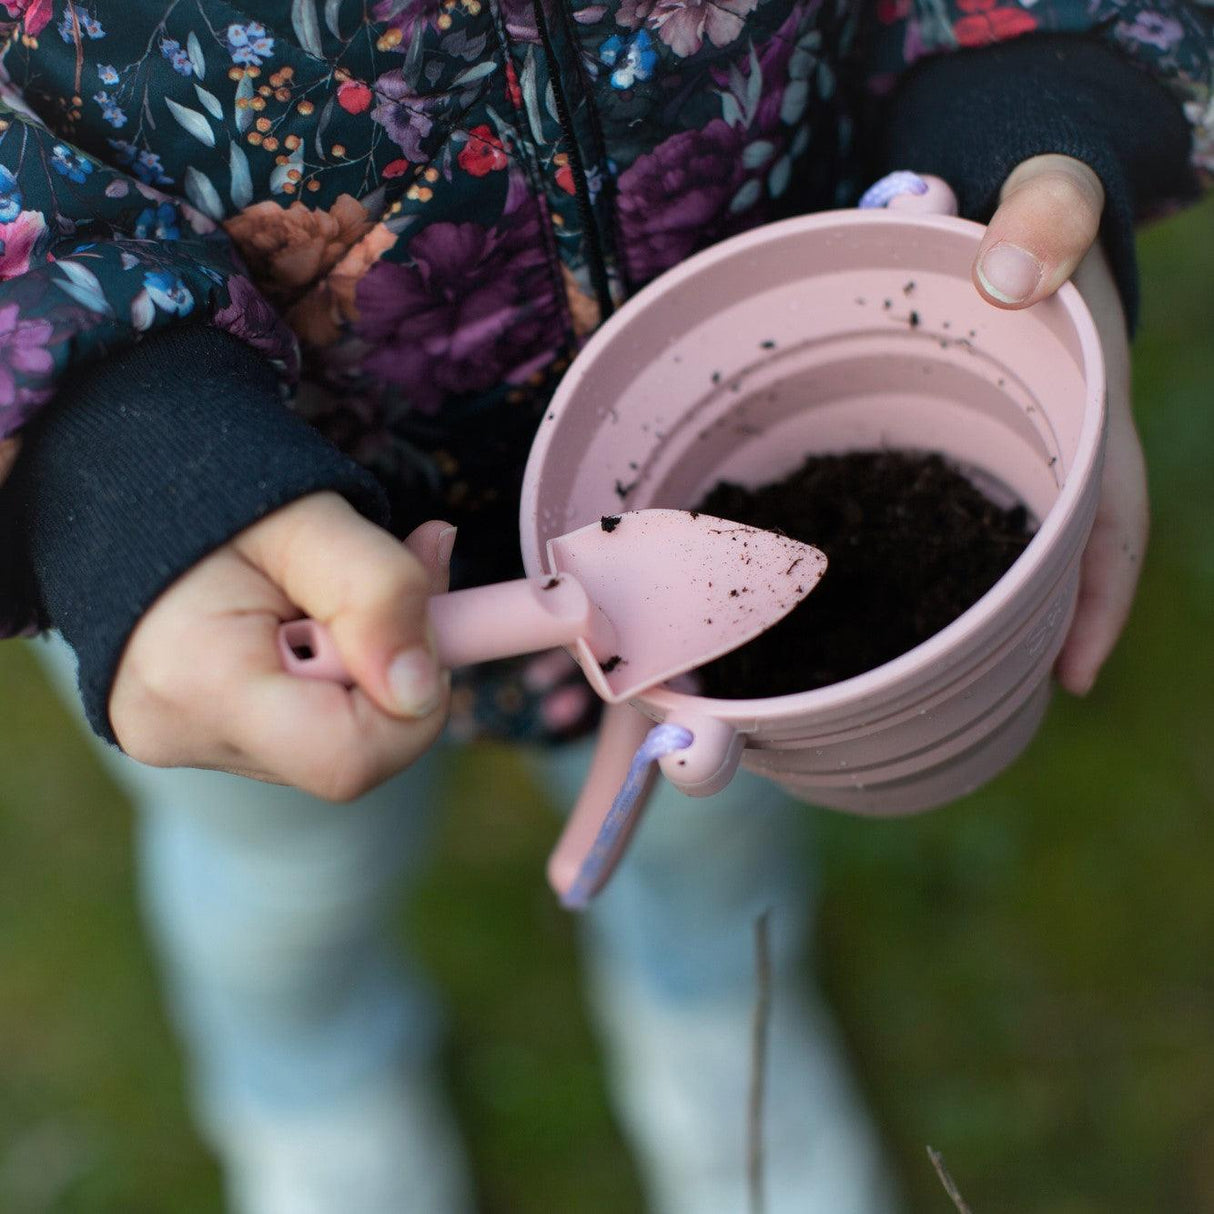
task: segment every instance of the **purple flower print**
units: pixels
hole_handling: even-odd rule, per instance
[[[537,44],[541,43],[533,0],[503,0],[501,7],[508,35],[514,42]]]
[[[1152,46],[1165,53],[1184,38],[1184,28],[1175,18],[1155,11],[1141,11],[1136,14],[1133,23],[1119,22],[1114,29],[1119,40]]]
[[[355,332],[368,346],[364,369],[402,388],[415,408],[433,413],[446,397],[487,390],[501,383],[520,383],[552,358],[563,332],[557,299],[545,263],[538,214],[532,209],[492,229],[473,223],[435,223],[419,232],[410,245],[411,264],[377,262],[357,286]]]
[[[418,95],[398,69],[377,77],[373,91],[379,103],[371,110],[371,118],[383,126],[390,139],[399,147],[407,159],[414,162],[423,162],[430,158],[422,143],[433,131],[433,119],[426,111],[426,106],[435,104],[433,99]]]
[[[630,277],[637,285],[649,280],[714,241],[732,233],[740,224],[728,209],[743,180],[741,153],[744,134],[720,119],[714,119],[701,131],[677,132],[651,152],[638,158],[618,179],[618,205],[623,247]]]
[[[13,303],[0,308],[0,433],[11,433],[30,416],[35,408],[50,398],[53,390],[49,385],[30,387],[18,383],[18,376],[32,375],[45,377],[52,370],[53,360],[47,347],[54,330],[50,322],[39,319],[20,319],[18,304]]]
[[[392,28],[400,31],[400,41],[396,45],[402,52],[407,50],[418,26],[428,29],[437,28],[438,19],[446,10],[442,0],[380,0],[372,7],[372,17],[375,21],[390,23]]]
[[[618,23],[630,29],[647,26],[680,57],[688,57],[698,52],[706,39],[714,46],[721,47],[737,39],[742,34],[744,17],[754,10],[759,0],[623,0],[617,16]]]
[[[805,19],[804,14],[795,10],[766,41],[756,48],[757,56],[753,61],[749,50],[739,56],[732,65],[712,68],[713,77],[723,92],[731,89],[739,79],[748,86],[756,61],[763,86],[752,111],[745,96],[736,96],[750,138],[776,139],[781,124],[791,127],[801,121],[808,101],[809,89],[807,78],[790,79],[789,68],[793,54],[799,50],[798,27]]]
[[[227,282],[230,299],[228,306],[215,312],[213,319],[215,326],[248,344],[270,358],[293,368],[296,361],[297,351],[289,330],[279,315],[248,278],[242,275],[233,275]]]

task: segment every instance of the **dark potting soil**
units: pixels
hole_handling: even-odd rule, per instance
[[[970,607],[1000,578],[1026,546],[1033,533],[1025,507],[999,508],[940,456],[896,450],[813,456],[784,481],[752,490],[723,481],[694,508],[719,517],[784,532],[823,551],[829,560],[825,575],[809,596],[785,619],[753,641],[700,669],[706,696],[744,698],[789,694],[825,686],[875,668],[931,637]]]

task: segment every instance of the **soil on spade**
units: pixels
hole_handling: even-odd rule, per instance
[[[813,592],[785,619],[753,641],[699,669],[705,695],[722,698],[770,697],[819,688],[865,672],[894,658],[931,637],[967,610],[1007,571],[1035,533],[1024,505],[1005,509],[988,500],[964,475],[938,455],[891,450],[810,456],[799,469],[781,482],[752,489],[722,481],[694,508],[708,514],[785,533],[822,550],[829,560],[827,571]]]

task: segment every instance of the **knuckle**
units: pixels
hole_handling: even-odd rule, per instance
[[[144,723],[128,720],[120,710],[111,710],[111,727],[123,753],[140,764],[156,768],[169,768],[177,765],[176,749],[170,737],[160,734],[154,727],[150,728]]]
[[[428,578],[422,566],[414,558],[405,556],[403,560],[394,562],[390,568],[384,569],[371,591],[371,601],[378,608],[398,611],[416,607],[419,613],[428,591]]]
[[[182,698],[180,685],[182,681],[178,667],[172,662],[161,660],[145,660],[137,658],[133,661],[130,675],[136,686],[140,688],[142,698],[153,704],[167,709],[178,702]]]
[[[1090,237],[1094,235],[1099,225],[1102,202],[1088,182],[1074,173],[1062,170],[1053,170],[1034,180],[1034,190],[1040,206],[1047,210],[1054,222],[1064,226],[1067,231]]]

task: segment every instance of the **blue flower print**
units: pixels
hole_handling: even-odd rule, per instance
[[[651,78],[658,61],[651,36],[646,29],[641,29],[637,33],[626,38],[616,35],[609,38],[600,46],[599,57],[601,62],[614,69],[610,76],[611,85],[618,90],[625,90]]]
[[[93,100],[101,105],[103,119],[113,127],[117,129],[125,125],[127,121],[127,115],[105,91],[101,91],[94,95]]]
[[[148,150],[139,151],[132,167],[135,174],[138,178],[146,183],[154,185],[173,185],[175,180],[164,171],[160,155]]]
[[[140,239],[153,239],[165,241],[181,239],[180,225],[181,217],[178,209],[173,203],[165,202],[155,208],[149,207],[142,211],[135,224],[135,236]]]
[[[57,29],[63,40],[70,43],[74,42],[76,36],[73,21],[73,16],[82,35],[94,40],[105,37],[105,32],[100,22],[79,5],[67,4]]]
[[[234,63],[241,66],[260,66],[265,58],[273,54],[274,38],[268,34],[264,25],[259,22],[250,22],[246,25],[234,24],[229,25],[226,33],[228,46]]]
[[[75,182],[82,184],[92,172],[94,166],[90,161],[79,155],[63,144],[57,144],[52,151],[52,164],[57,172]]]
[[[102,84],[109,85],[116,85],[119,81],[119,74],[116,68],[111,65],[98,65],[97,70],[99,78]]]
[[[145,288],[151,301],[161,310],[180,316],[188,315],[194,307],[194,297],[179,277],[166,270],[145,272],[144,279]]]
[[[176,72],[184,76],[191,76],[193,72],[193,67],[187,51],[175,39],[163,38],[160,44],[161,54],[169,60]]]
[[[131,169],[135,176],[145,183],[152,185],[172,185],[175,179],[165,173],[159,154],[146,150],[140,150],[133,144],[127,141],[111,139],[107,141],[115,151],[121,164]]]
[[[120,164],[128,167],[133,166],[140,150],[133,144],[125,140],[111,139],[107,141],[116,153]]]
[[[16,219],[22,210],[23,197],[16,178],[8,168],[0,165],[0,222],[9,223]]]
[[[588,196],[592,204],[596,203],[604,185],[604,175],[600,165],[587,165],[584,170]]]

